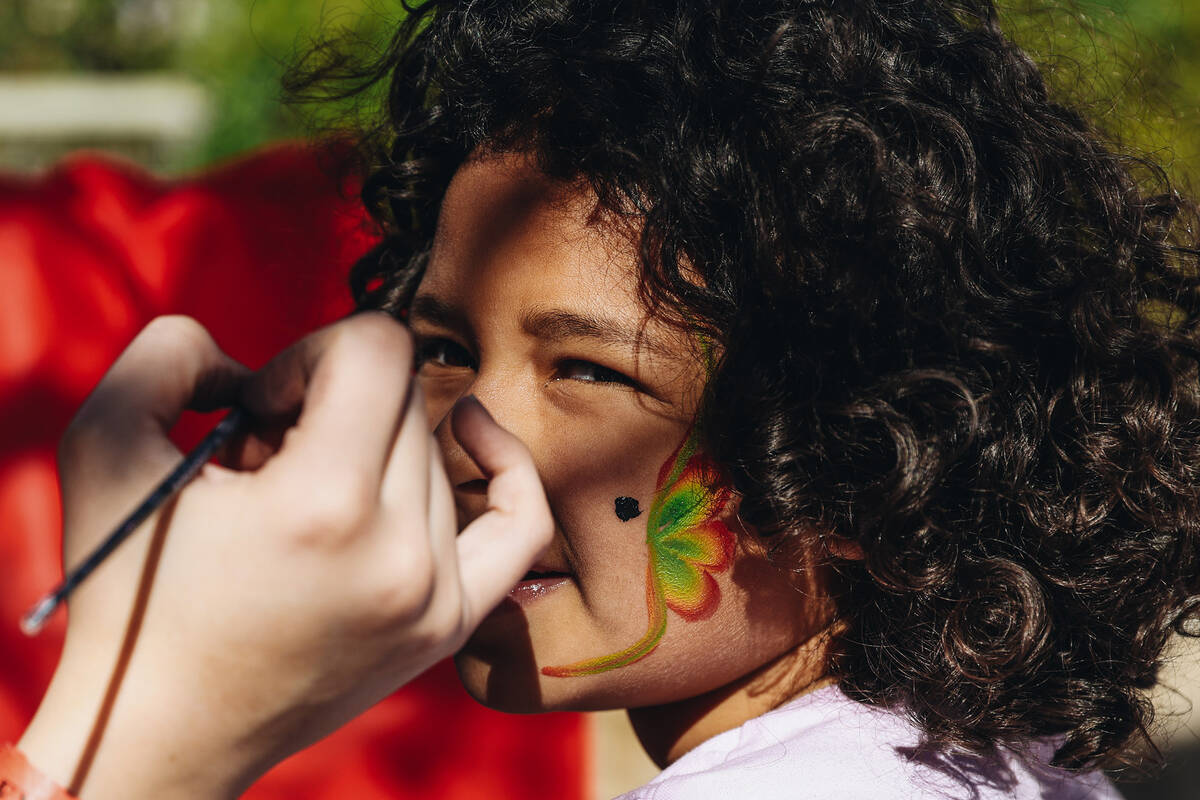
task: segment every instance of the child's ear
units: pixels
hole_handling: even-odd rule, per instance
[[[742,497],[736,490],[730,488],[728,499],[718,514],[717,519],[724,523],[740,540],[753,532],[753,528],[745,524],[741,519],[739,513]]]

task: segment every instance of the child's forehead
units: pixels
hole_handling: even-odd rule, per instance
[[[414,302],[425,309],[454,307],[462,312],[482,297],[487,311],[520,319],[525,330],[621,330],[622,335],[609,341],[638,339],[638,348],[659,356],[705,361],[706,348],[696,336],[695,326],[681,326],[665,313],[650,313],[640,291],[641,262],[638,220],[602,210],[586,181],[565,182],[545,175],[531,156],[517,152],[471,157],[460,166],[446,192],[431,253]]]
[[[607,299],[640,311],[642,307],[637,290],[640,260],[636,236],[597,217],[595,196],[584,186],[557,181],[544,175],[525,157],[513,154],[466,161],[457,171],[445,195],[427,267],[427,283],[447,289],[453,284],[497,280],[498,288],[529,289],[540,295],[581,295],[580,302],[595,304]]]
[[[464,201],[497,201],[516,208],[534,205],[564,212],[576,212],[575,216],[588,217],[585,212],[595,208],[595,196],[586,179],[565,180],[548,175],[539,165],[535,154],[519,151],[487,151],[472,153],[459,164],[449,182],[443,204],[453,207]]]

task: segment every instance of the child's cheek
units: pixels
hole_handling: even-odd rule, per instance
[[[728,570],[734,554],[735,536],[721,519],[733,494],[712,462],[698,448],[698,434],[693,428],[659,470],[655,487],[645,518],[645,543],[648,553],[645,579],[646,587],[647,628],[640,638],[619,651],[565,665],[543,667],[542,673],[554,677],[577,677],[597,674],[636,663],[655,650],[666,632],[670,610],[687,622],[712,617],[722,597],[715,575]],[[641,517],[640,503],[633,497],[619,496],[612,501],[613,513],[624,523]]]

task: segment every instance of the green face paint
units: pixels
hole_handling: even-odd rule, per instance
[[[712,574],[727,570],[733,556],[734,535],[718,517],[733,493],[721,483],[717,467],[696,447],[699,438],[694,425],[688,435],[660,470],[655,493],[647,521],[647,542],[649,550],[647,581],[648,629],[639,640],[621,651],[568,665],[542,668],[542,674],[557,677],[572,677],[596,674],[634,663],[652,652],[665,634],[668,608],[687,620],[703,619],[715,611],[721,592]]]

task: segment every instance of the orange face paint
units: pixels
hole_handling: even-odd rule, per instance
[[[658,645],[666,631],[668,608],[687,620],[703,619],[711,614],[719,602],[720,590],[713,575],[728,569],[734,550],[734,535],[718,517],[731,497],[732,491],[721,479],[719,470],[698,448],[698,435],[694,425],[688,435],[660,469],[653,502],[647,520],[647,543],[649,551],[647,582],[648,628],[637,642],[615,653],[562,666],[544,667],[541,673],[556,677],[572,677],[596,674],[631,664],[650,654]]]

